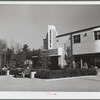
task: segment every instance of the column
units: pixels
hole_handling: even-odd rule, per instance
[[[83,68],[83,62],[82,57],[80,60],[81,64],[81,68]]]

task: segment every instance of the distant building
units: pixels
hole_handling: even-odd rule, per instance
[[[49,56],[51,57],[53,66],[58,66],[59,64],[62,68],[65,64],[66,65],[65,59],[64,59],[66,52],[67,47],[70,46],[71,48],[72,55],[73,55],[75,59],[75,62],[77,65],[78,63],[81,68],[84,67],[96,67],[94,66],[100,67],[100,26],[91,27],[89,28],[76,31],[60,35],[58,35],[58,34],[55,27],[52,25],[48,25],[48,31],[45,39],[43,39],[43,44],[44,50],[49,50]]]

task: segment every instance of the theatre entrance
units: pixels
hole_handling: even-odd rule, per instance
[[[89,68],[95,67],[100,68],[100,53],[96,53],[98,54],[90,54],[78,55],[74,56],[77,67],[78,65],[81,69],[81,64],[84,69],[84,67]]]
[[[59,69],[58,62],[58,56],[52,56],[50,57],[51,63],[51,68],[49,69],[54,70],[55,70]]]

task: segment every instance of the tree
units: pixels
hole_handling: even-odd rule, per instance
[[[6,64],[7,68],[8,66],[12,67],[14,65],[11,64],[12,62],[13,50],[9,48],[7,48],[6,55]]]
[[[50,67],[51,63],[50,58],[48,54],[48,51],[42,51],[40,48],[38,51],[38,55],[37,68],[42,69],[50,69]]]
[[[22,51],[22,45],[19,43],[15,43],[15,51],[17,54]]]
[[[37,50],[33,49],[32,52],[32,56],[38,56],[38,54],[39,54],[41,49],[35,49]]]
[[[14,54],[14,58],[13,59],[15,62],[15,66],[19,68],[24,68],[25,56],[25,54],[24,56],[22,52],[17,53],[19,54]]]
[[[65,60],[67,64],[68,69],[69,68],[73,68],[73,64],[74,58],[71,52],[71,47],[69,46],[68,45],[65,56]]]
[[[25,44],[22,49],[23,54],[25,55],[25,59],[31,59],[32,57],[32,51],[27,47],[30,47],[26,44]]]
[[[26,44],[25,43],[22,49],[24,53],[25,52],[28,50],[28,45]]]
[[[25,62],[28,60],[32,59],[32,51],[29,49],[27,44],[26,44],[24,45],[23,45],[22,49],[21,49],[16,50],[19,52],[16,52],[15,56],[14,54],[14,60],[16,64],[16,67],[30,67],[27,65],[25,66]],[[19,45],[16,46],[19,48]]]
[[[6,54],[5,54],[7,46],[7,41],[3,39],[0,39],[0,67],[6,66],[4,65],[6,62]]]
[[[15,43],[13,39],[12,39],[9,44],[10,46],[9,47],[11,50],[15,50]]]

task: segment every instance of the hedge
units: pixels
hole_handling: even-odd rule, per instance
[[[30,69],[30,72],[36,72],[38,70],[36,69]]]
[[[38,70],[35,75],[36,78],[46,79],[59,78],[70,77],[81,76],[92,75],[96,75],[97,73],[97,72],[94,68],[90,68],[88,69],[73,69],[59,70]]]

